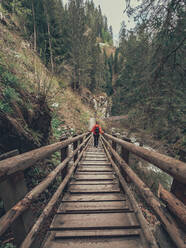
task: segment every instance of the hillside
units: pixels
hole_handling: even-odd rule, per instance
[[[80,97],[67,86],[67,83],[52,75],[49,71],[43,64],[41,60],[31,47],[31,44],[21,38],[18,32],[14,32],[8,29],[6,25],[0,24],[0,48],[1,52],[0,57],[0,114],[1,118],[0,125],[0,152],[3,153],[17,148],[21,152],[44,145],[49,143],[53,133],[55,138],[59,138],[64,132],[68,131],[72,128],[72,133],[86,130],[89,117],[93,115],[91,106],[83,105]]]

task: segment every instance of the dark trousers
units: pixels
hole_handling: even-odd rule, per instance
[[[99,134],[97,135],[94,134],[93,137],[94,135],[94,147],[97,147],[98,146],[99,138]]]

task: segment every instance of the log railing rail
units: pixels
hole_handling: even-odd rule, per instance
[[[104,134],[104,136],[112,141],[114,141],[119,144],[123,147],[130,152],[147,161],[155,165],[159,168],[170,175],[178,181],[186,185],[186,164],[180,161],[157,152],[148,150],[142,147],[139,147],[135,145],[125,141],[117,138],[108,134]]]
[[[21,177],[18,179],[24,181],[24,176],[23,171],[28,168],[32,166],[36,166],[36,162],[42,159],[46,158],[55,152],[61,150],[61,163],[42,181],[29,192],[24,195],[19,196],[16,202],[12,205],[0,219],[0,236],[10,227],[12,226],[17,219],[22,218],[23,214],[25,214],[26,210],[29,211],[29,208],[32,202],[38,198],[40,194],[46,190],[49,185],[53,182],[60,173],[62,173],[62,182],[37,221],[29,233],[28,238],[27,238],[22,247],[28,247],[30,246],[24,244],[29,243],[30,245],[33,241],[35,236],[44,220],[51,212],[60,195],[61,195],[65,187],[73,173],[78,163],[81,158],[86,147],[89,141],[90,137],[89,133],[85,133],[69,139],[62,140],[63,141],[50,145],[4,160],[0,162],[0,195],[2,199],[6,201],[2,196],[3,195],[5,199],[7,195],[2,192],[6,190],[5,187],[13,182],[10,181],[15,178],[21,173]],[[27,235],[28,229],[25,231],[24,221],[20,222],[19,220],[19,226],[22,222],[22,227],[16,226],[16,229],[20,229],[19,233],[16,238],[17,238],[17,244],[19,245]],[[68,146],[73,143],[74,150],[69,156],[68,152]],[[17,194],[15,185],[15,191],[14,187],[10,187],[11,194]],[[71,168],[67,168],[69,163],[73,158],[74,162]],[[15,184],[20,182],[15,181]]]
[[[111,163],[119,179],[121,186],[128,197],[129,198],[133,208],[141,225],[146,240],[151,248],[158,248],[156,241],[150,230],[149,230],[147,222],[144,216],[143,215],[141,210],[138,205],[136,200],[133,195],[130,189],[127,184],[127,182],[122,175],[120,170],[112,158],[112,157],[109,152],[109,151],[106,146],[107,146],[106,139],[105,141],[103,137],[103,146],[107,155],[107,156]]]
[[[173,204],[173,199],[169,197],[165,199],[165,192],[161,187],[160,196],[161,194],[161,199],[164,198],[164,202],[168,203],[168,208],[172,210],[170,214],[165,207],[161,202],[151,191],[145,183],[139,178],[122,157],[122,153],[120,156],[115,149],[113,149],[113,142],[120,145],[129,152],[130,152],[157,166],[175,178],[185,186],[186,180],[186,164],[182,162],[164,155],[158,153],[153,151],[148,150],[117,138],[111,135],[104,133],[102,137],[102,141],[105,147],[108,156],[112,164],[116,169],[117,174],[117,167],[121,173],[119,177],[122,175],[126,176],[125,180],[127,181],[127,177],[135,185],[137,189],[143,197],[146,202],[154,211],[154,212],[159,219],[174,242],[179,248],[185,248],[184,232],[181,228],[179,224],[172,215],[173,212],[185,226],[185,213],[186,215],[185,205],[182,203],[174,196],[174,201],[175,199],[179,205],[177,208],[177,204]],[[171,206],[169,203],[169,198],[170,200]],[[117,146],[114,144],[114,148]],[[111,155],[108,154],[108,150],[109,152]]]
[[[44,221],[51,213],[59,198],[62,194],[70,179],[73,175],[80,160],[90,141],[90,133],[85,133],[68,139],[65,137],[61,138],[61,141],[54,144],[39,148],[29,152],[0,161],[0,197],[5,202],[11,199],[11,203],[7,205],[5,215],[0,218],[0,235],[4,234],[7,229],[11,226],[16,238],[16,242],[20,248],[24,248],[35,247],[35,241],[38,234]],[[132,144],[128,138],[119,139],[115,136],[104,133],[101,137],[102,143],[108,158],[114,169],[118,177],[121,186],[128,196],[138,219],[142,227],[146,239],[150,247],[157,248],[156,242],[153,236],[149,230],[145,219],[141,212],[135,199],[127,183],[133,183],[141,195],[154,212],[178,248],[185,248],[184,231],[186,224],[186,218],[185,197],[184,193],[176,189],[177,184],[181,185],[181,189],[186,189],[186,164],[180,161],[147,149]],[[137,175],[130,167],[129,162],[130,153],[153,164],[173,177],[174,188],[179,195],[166,191],[160,184],[157,197],[154,195],[150,189]],[[37,162],[50,156],[57,151],[61,151],[61,163],[42,181],[28,193],[24,181],[24,170],[33,166],[37,166]],[[28,218],[27,214],[30,210],[29,207],[54,181],[58,175],[61,175],[62,182],[50,200],[33,226],[27,227]],[[69,153],[69,145],[72,145],[73,152]],[[121,145],[120,154],[117,153],[117,148]],[[73,164],[69,166],[71,160]]]
[[[28,168],[32,166],[38,161],[43,159],[49,156],[55,152],[81,139],[87,135],[89,133],[84,133],[86,134],[79,135],[73,138],[60,142],[39,148],[22,154],[15,157],[9,158],[0,162],[0,179],[1,181],[6,178],[10,175],[15,173],[19,171],[23,171]]]

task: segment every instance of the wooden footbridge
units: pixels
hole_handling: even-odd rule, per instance
[[[64,139],[57,143],[22,154],[5,159],[0,162],[0,196],[3,201],[6,212],[0,219],[0,235],[3,236],[11,227],[17,247],[26,248],[30,247],[37,248],[41,247],[46,248],[116,248],[156,248],[161,247],[159,240],[155,238],[130,188],[134,185],[141,196],[157,217],[172,241],[172,247],[186,248],[186,242],[186,164],[170,157],[136,146],[127,139],[120,139],[108,134],[101,136],[100,148],[91,147],[91,134],[87,133],[68,139]],[[171,192],[166,191],[161,185],[159,193],[156,197],[130,167],[129,158],[130,153],[155,165],[173,177],[173,182]],[[37,162],[48,157],[55,152],[61,150],[61,163],[42,181],[29,192],[27,191],[24,179],[24,171],[28,168],[33,166],[37,167]],[[32,221],[33,217],[30,206],[55,180],[61,174],[61,183],[36,221]],[[46,220],[54,210],[56,203],[58,207],[46,233],[43,242],[39,245],[38,238]],[[69,154],[69,146],[74,150]]]

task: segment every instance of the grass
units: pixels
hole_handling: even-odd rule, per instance
[[[84,132],[88,130],[88,125],[90,117],[94,115],[93,114],[88,106],[85,106],[81,101],[80,96],[73,92],[70,88],[66,88],[65,90],[61,89],[61,93],[57,96],[55,98],[55,103],[52,108],[53,110],[53,117],[52,124],[54,136],[57,138],[63,135],[64,134],[69,133],[72,135],[75,133],[80,133]]]

